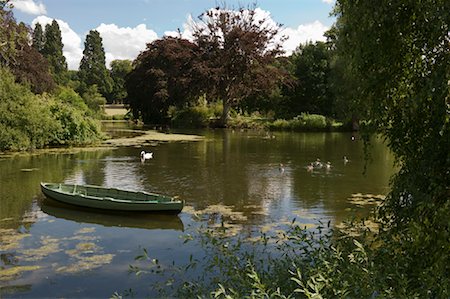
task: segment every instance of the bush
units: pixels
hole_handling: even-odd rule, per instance
[[[303,113],[295,117],[291,120],[278,119],[268,124],[268,128],[272,130],[281,130],[304,131],[312,131],[341,130],[344,128],[343,124],[335,121],[324,116],[315,114],[309,114]]]
[[[211,120],[217,119],[221,116],[223,108],[221,103],[217,102],[208,104],[206,102],[203,98],[200,98],[198,105],[181,109],[171,106],[169,109],[168,114],[173,126],[180,127],[201,128],[209,126],[211,124]]]
[[[55,145],[85,145],[98,141],[102,135],[99,123],[91,118],[87,117],[86,116],[85,112],[79,110],[74,107],[62,103],[54,100],[49,106],[50,110],[60,127],[55,131],[50,144]]]
[[[91,143],[99,140],[102,136],[99,125],[92,119],[88,117],[89,109],[79,95],[69,88],[60,88],[55,96],[47,95],[34,95],[27,86],[23,86],[14,82],[14,77],[9,70],[0,68],[0,116],[0,151],[13,150],[26,150],[40,148],[50,145],[79,145]]]
[[[206,106],[194,106],[196,107],[191,107],[179,110],[172,111],[172,116],[171,120],[173,125],[177,127],[182,127],[199,128],[206,127],[212,114]]]

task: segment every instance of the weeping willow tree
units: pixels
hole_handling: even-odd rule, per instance
[[[401,257],[402,266],[407,274],[411,288],[429,290],[432,296],[448,297],[436,290],[442,290],[442,285],[448,284],[450,247],[450,215],[449,202],[450,142],[449,129],[450,99],[449,95],[450,75],[450,2],[442,0],[416,1],[364,1],[338,0],[336,7],[338,42],[342,53],[350,63],[359,88],[358,98],[368,106],[368,132],[375,132],[384,136],[389,147],[395,155],[399,171],[392,179],[390,192],[381,210],[381,217],[389,229],[385,237],[391,241],[396,251],[391,254]]]

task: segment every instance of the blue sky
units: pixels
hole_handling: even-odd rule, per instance
[[[191,15],[195,20],[197,16],[208,9],[215,7],[223,1],[193,0],[77,0],[11,0],[15,7],[13,11],[17,20],[22,21],[33,26],[37,22],[45,25],[53,19],[58,21],[63,35],[64,53],[71,69],[76,69],[81,58],[84,39],[89,30],[95,29],[99,31],[103,39],[108,64],[112,59],[133,59],[145,48],[145,44],[179,29],[188,37],[189,29],[186,25]],[[333,24],[334,18],[329,16],[334,4],[334,0],[258,0],[257,6],[260,13],[270,17],[274,21],[284,25],[285,33],[289,38],[284,47],[289,55],[299,44],[308,41],[323,40],[323,32]],[[242,0],[238,1],[230,0],[225,2],[229,8],[251,5],[254,1]]]

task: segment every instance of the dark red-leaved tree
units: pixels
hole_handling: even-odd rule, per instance
[[[222,125],[226,127],[230,109],[238,104],[241,100],[253,95],[273,89],[284,75],[280,68],[274,66],[276,57],[282,54],[281,45],[283,39],[280,35],[281,25],[274,23],[268,15],[261,15],[254,6],[244,9],[230,10],[225,7],[220,7],[209,10],[199,16],[199,21],[192,25],[193,29],[194,41],[198,46],[200,51],[200,60],[196,67],[202,71],[196,72],[205,78],[200,82],[208,82],[204,88],[208,95],[220,99],[223,104],[223,112],[221,120]]]
[[[126,87],[128,95],[128,102],[132,111],[135,116],[140,116],[147,123],[158,124],[167,122],[167,113],[170,106],[181,106],[193,98],[197,97],[199,93],[199,89],[193,84],[194,76],[192,74],[196,60],[198,49],[196,45],[184,39],[171,37],[166,37],[147,44],[147,49],[139,55],[137,59],[133,62],[133,69],[126,79]]]

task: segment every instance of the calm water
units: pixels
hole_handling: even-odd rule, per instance
[[[182,235],[196,235],[198,227],[214,227],[224,223],[230,234],[245,239],[266,232],[281,230],[295,218],[297,223],[311,228],[320,221],[336,224],[353,215],[364,215],[371,207],[354,202],[351,195],[356,193],[378,195],[387,193],[389,176],[393,173],[392,156],[381,141],[374,140],[371,153],[372,159],[364,175],[363,144],[357,137],[353,142],[349,133],[276,133],[221,131],[195,132],[207,137],[204,141],[167,143],[144,147],[132,147],[72,153],[57,153],[0,158],[0,296],[28,298],[43,297],[110,297],[113,293],[132,289],[136,296],[156,295],[151,284],[161,279],[159,275],[150,273],[138,277],[128,272],[130,265],[138,265],[135,259],[145,247],[151,258],[157,258],[160,265],[183,264],[200,251],[198,242],[183,243]],[[186,200],[186,208],[177,216],[116,213],[100,214],[91,210],[71,208],[44,198],[38,185],[41,181],[83,183],[177,195]],[[332,163],[332,170],[307,171],[306,165],[318,158]],[[142,149],[154,152],[154,159],[141,163],[139,154]],[[345,154],[350,160],[346,165],[342,158]]]

